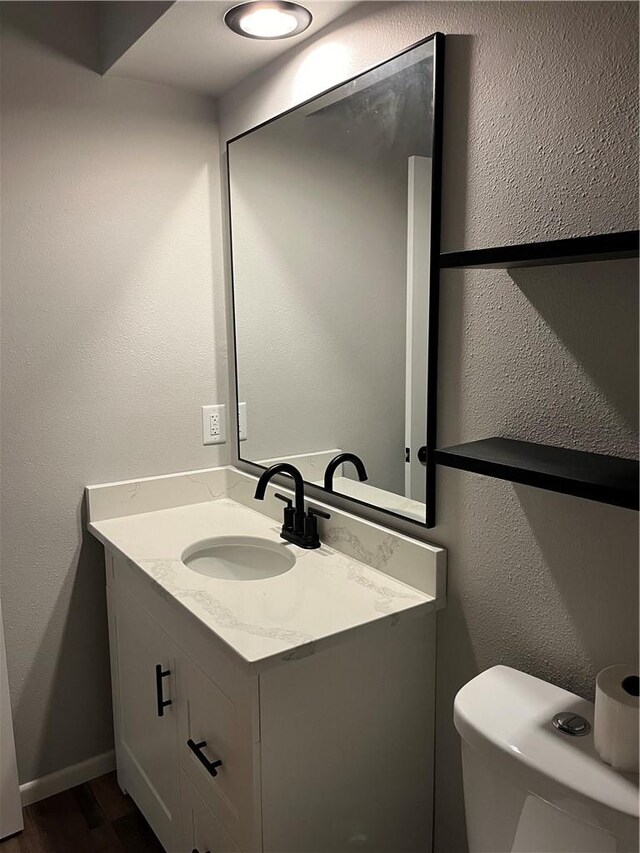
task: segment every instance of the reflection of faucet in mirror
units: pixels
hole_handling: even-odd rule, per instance
[[[350,462],[354,465],[360,481],[366,481],[368,477],[365,467],[362,461],[356,454],[345,452],[334,457],[327,466],[324,476],[324,489],[333,493],[333,477],[336,470],[342,463]]]
[[[284,519],[281,535],[284,539],[305,549],[312,549],[320,547],[320,542],[317,529],[317,517],[330,518],[329,514],[312,507],[306,512],[304,505],[304,482],[300,471],[294,466],[288,463],[277,463],[266,469],[259,478],[254,497],[259,500],[264,500],[267,485],[272,478],[279,474],[287,474],[293,478],[295,493],[295,506],[290,499],[277,493],[275,497],[285,502]]]

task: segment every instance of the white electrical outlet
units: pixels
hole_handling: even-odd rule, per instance
[[[238,409],[238,422],[239,440],[242,441],[246,440],[248,438],[247,425],[247,416],[246,403],[240,402]]]
[[[219,405],[202,406],[202,436],[204,445],[221,444],[226,443],[226,407],[223,403]]]

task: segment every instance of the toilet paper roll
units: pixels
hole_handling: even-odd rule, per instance
[[[615,665],[604,669],[597,675],[594,726],[594,741],[595,747],[601,758],[617,770],[637,773],[639,768],[639,707],[638,672],[635,668],[624,665]]]

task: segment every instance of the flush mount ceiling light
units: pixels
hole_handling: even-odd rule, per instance
[[[307,29],[312,20],[312,15],[306,8],[296,3],[283,0],[274,0],[274,2],[264,2],[258,0],[254,2],[248,2],[231,8],[224,16],[225,23],[231,30],[240,35],[250,38],[267,40],[287,38],[298,34]]]

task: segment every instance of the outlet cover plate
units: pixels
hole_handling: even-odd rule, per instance
[[[226,443],[226,408],[225,404],[220,404],[216,405],[202,406],[202,437],[204,445],[222,444]]]

